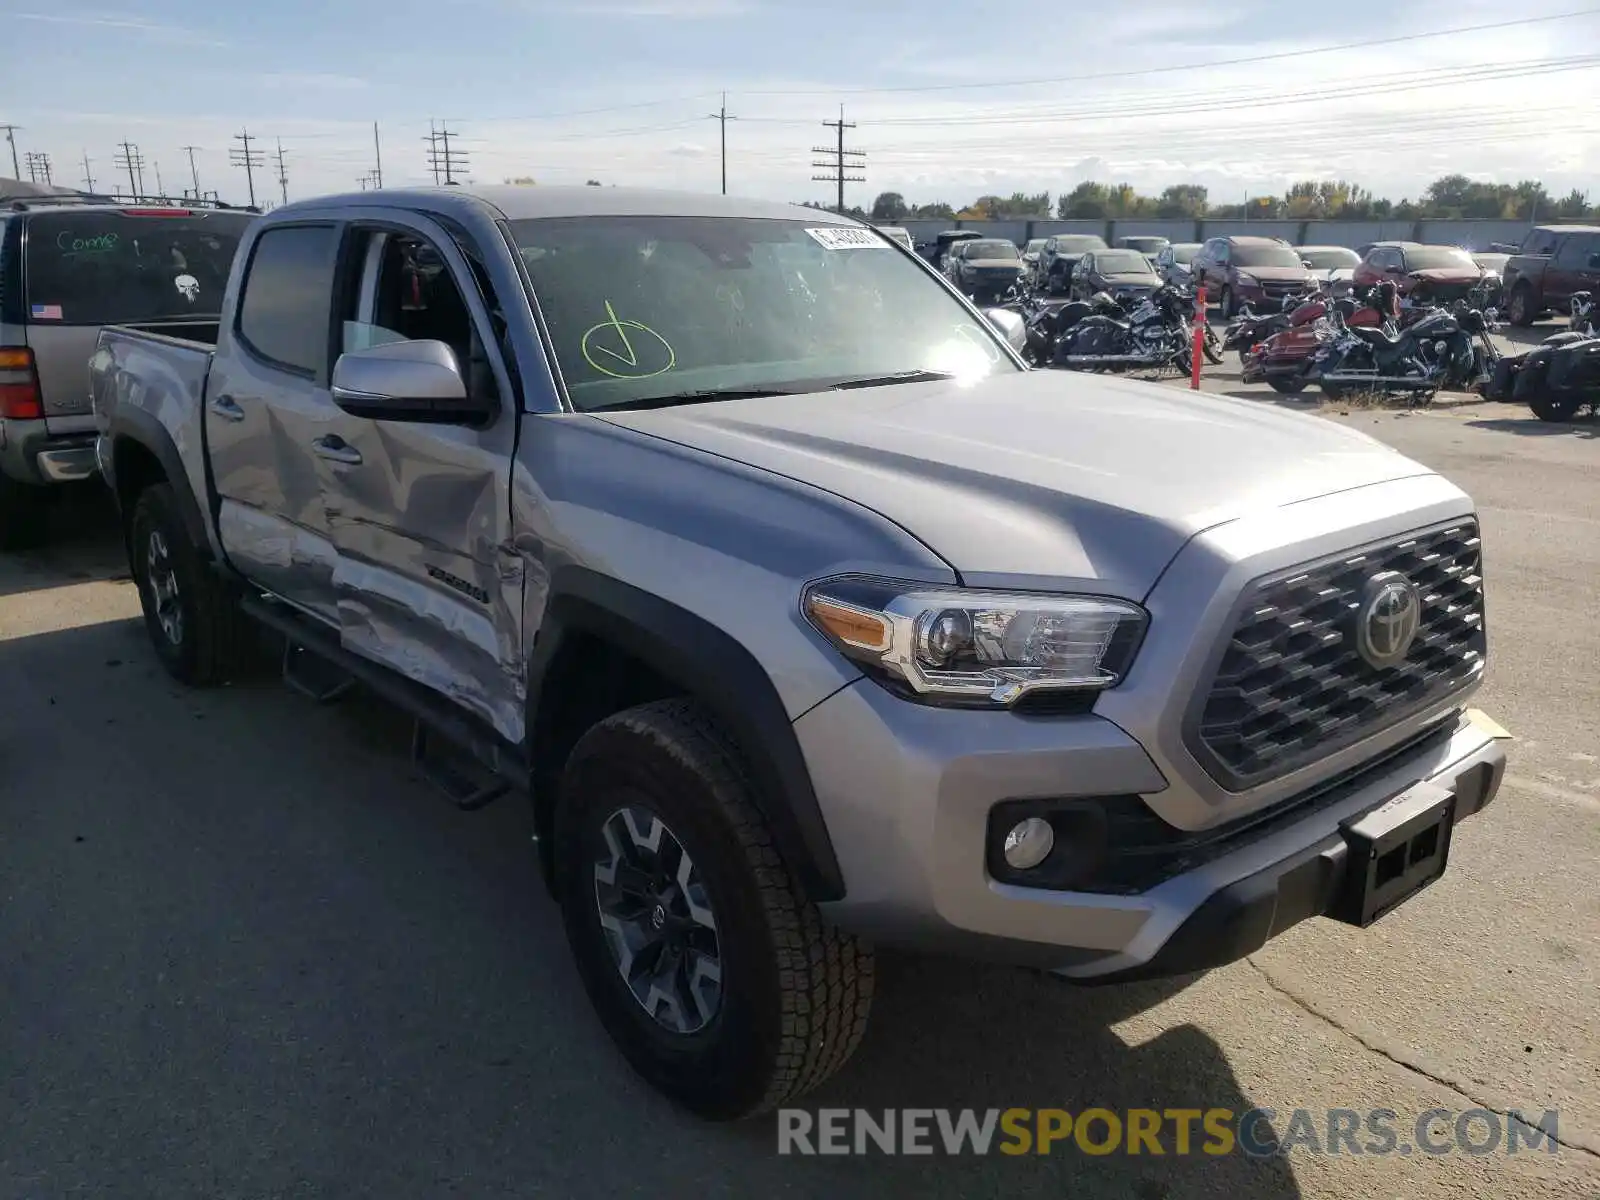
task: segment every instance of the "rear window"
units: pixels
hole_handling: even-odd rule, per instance
[[[1137,250],[1123,249],[1101,252],[1094,256],[1095,267],[1103,274],[1151,274],[1153,270],[1147,258]]]
[[[104,211],[65,211],[32,214],[27,226],[24,274],[28,320],[42,324],[97,325],[218,317],[236,245],[253,218],[245,214],[210,212],[176,216],[144,216]]]

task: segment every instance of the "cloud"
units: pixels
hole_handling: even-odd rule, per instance
[[[225,46],[229,44],[204,31],[189,27],[165,24],[130,15],[98,12],[62,13],[18,12],[9,15],[18,20],[104,29],[121,33],[132,33],[167,43],[200,46]]]
[[[756,7],[752,0],[596,0],[586,3],[565,3],[559,1],[554,3],[534,2],[521,6],[533,13],[608,19],[633,18],[709,19],[746,15]]]
[[[280,86],[284,87],[335,90],[359,90],[370,86],[366,79],[341,74],[291,71],[257,73],[250,77],[256,82],[269,87]]]
[[[667,152],[675,157],[698,158],[704,157],[710,152],[708,147],[693,143],[679,143]]]

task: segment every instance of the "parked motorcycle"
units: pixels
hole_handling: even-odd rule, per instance
[[[1569,330],[1591,336],[1600,334],[1600,315],[1591,292],[1587,291],[1574,292],[1570,300]]]
[[[1547,338],[1544,344],[1522,355],[1502,359],[1484,393],[1487,398],[1525,403],[1536,416],[1547,422],[1571,421],[1586,407],[1600,417],[1600,335],[1567,331]]]
[[[1133,310],[1120,317],[1102,309],[1079,316],[1057,339],[1052,361],[1055,365],[1075,369],[1108,370],[1175,367],[1184,372],[1192,369],[1194,294],[1170,285],[1164,285],[1138,301]]]
[[[1333,336],[1335,317],[1346,327],[1384,328],[1392,335],[1398,331],[1395,285],[1386,283],[1364,290],[1360,301],[1347,297],[1330,300],[1326,295],[1320,295],[1302,304],[1289,315],[1287,326],[1241,352],[1244,368],[1240,379],[1245,383],[1265,382],[1282,394],[1295,394],[1305,389],[1314,379],[1312,369],[1315,352]]]
[[[1500,357],[1490,337],[1491,326],[1480,311],[1468,308],[1455,311],[1438,308],[1427,311],[1396,334],[1379,327],[1350,326],[1337,319],[1332,334],[1316,353],[1310,370],[1315,373],[1324,396],[1334,401],[1352,393],[1407,394],[1414,404],[1427,404],[1439,390],[1465,390],[1485,384],[1491,378]]]
[[[1242,366],[1246,365],[1253,348],[1289,326],[1295,313],[1321,295],[1315,288],[1309,291],[1284,297],[1276,308],[1264,304],[1259,308],[1250,303],[1245,304],[1228,323],[1221,339],[1222,351],[1233,350],[1237,352]]]

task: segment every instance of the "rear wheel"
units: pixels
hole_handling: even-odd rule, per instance
[[[0,553],[34,548],[44,542],[45,520],[48,497],[46,488],[19,482],[0,472]]]
[[[1524,328],[1533,325],[1537,317],[1537,312],[1534,305],[1531,289],[1525,282],[1517,286],[1513,292],[1508,307],[1508,318],[1513,325]]]
[[[1529,400],[1530,410],[1542,421],[1551,422],[1568,422],[1574,419],[1584,402],[1581,398],[1568,394],[1560,394],[1543,391]]]
[[[1232,320],[1236,312],[1234,295],[1231,288],[1225,287],[1221,291],[1219,298],[1219,308],[1222,319],[1226,322]]]
[[[1304,391],[1307,386],[1307,381],[1304,376],[1298,374],[1290,376],[1273,376],[1268,378],[1267,382],[1272,389],[1281,394],[1296,394]]]
[[[168,484],[156,484],[141,492],[129,519],[130,566],[138,587],[147,629],[157,655],[166,671],[179,681],[198,686],[221,682],[244,664],[256,632],[228,585],[198,554],[179,515],[175,494]]]
[[[582,737],[565,767],[555,821],[557,888],[568,938],[588,994],[611,1037],[639,1075],[690,1110],[713,1119],[736,1119],[781,1105],[824,1081],[848,1060],[864,1033],[873,993],[874,969],[870,947],[826,926],[774,845],[738,752],[713,719],[691,700],[673,698],[610,716]]]

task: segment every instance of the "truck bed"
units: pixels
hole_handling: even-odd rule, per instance
[[[181,467],[198,496],[204,495],[203,409],[206,385],[220,325],[218,321],[104,327],[90,362],[90,386],[96,430],[101,442],[100,467],[114,485],[107,447],[116,430],[156,424],[166,429],[177,449]]]

